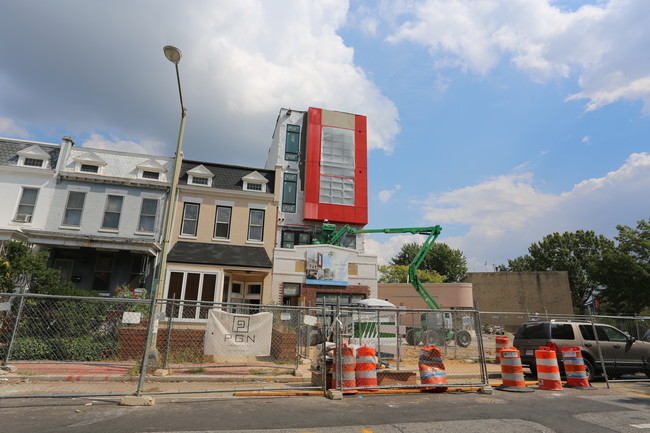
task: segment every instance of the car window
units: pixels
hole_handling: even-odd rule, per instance
[[[575,335],[573,330],[573,326],[570,324],[560,324],[552,323],[551,326],[551,333],[552,339],[561,340],[575,340]]]
[[[586,340],[595,341],[592,325],[580,325],[579,327],[582,337]],[[603,328],[603,326],[597,325],[596,326],[599,341],[608,341],[608,337]]]
[[[522,339],[544,339],[548,337],[546,333],[544,324],[538,323],[540,324],[532,324],[523,326],[519,329],[515,338]]]
[[[607,336],[609,341],[618,342],[627,342],[627,337],[625,334],[618,330],[614,328],[610,327],[602,327],[603,330]]]

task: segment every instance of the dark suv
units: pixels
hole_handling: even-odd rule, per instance
[[[584,361],[585,370],[589,380],[598,374],[602,374],[602,370],[599,353],[599,346],[608,376],[614,378],[627,374],[643,372],[650,378],[650,342],[639,341],[614,327],[609,325],[566,321],[550,320],[529,322],[521,326],[514,338],[513,344],[520,352],[522,365],[529,367],[532,373],[536,374],[535,350],[542,346],[546,346],[556,351],[560,368],[562,369],[562,357],[560,352],[562,347],[580,347]]]

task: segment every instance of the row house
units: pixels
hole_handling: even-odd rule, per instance
[[[367,129],[365,116],[309,107],[308,112],[281,108],[277,120],[265,168],[277,170],[279,188],[282,192],[279,200],[275,242],[273,253],[273,277],[272,282],[273,300],[288,305],[319,306],[339,302],[343,305],[352,304],[365,298],[377,296],[377,256],[366,254],[364,248],[365,234],[344,233],[339,246],[319,245],[325,227],[340,229],[346,226],[359,229],[364,227],[368,220],[367,163]]]
[[[3,207],[3,221],[13,232],[11,238],[26,241],[37,249],[50,251],[50,266],[61,270],[62,281],[71,281],[79,289],[96,291],[102,296],[114,296],[120,285],[151,291],[160,244],[161,230],[173,162],[173,158],[74,146],[72,139],[64,138],[61,146],[11,140],[1,142],[4,157],[1,163],[4,171],[12,171],[17,174],[1,180],[12,192],[13,208]],[[40,173],[34,170],[39,155],[43,162]],[[7,212],[14,212],[13,218],[7,219]],[[3,238],[11,237],[5,231]],[[26,162],[31,169],[25,171]]]
[[[174,318],[184,321],[198,321],[207,319],[207,308],[200,308],[200,302],[228,302],[254,305],[271,302],[272,257],[277,213],[277,201],[275,195],[275,171],[197,161],[183,160],[179,180],[172,228],[171,247],[167,259],[167,270],[164,297],[183,301],[178,309],[171,314]],[[255,307],[239,306],[238,311],[244,313],[255,311]]]

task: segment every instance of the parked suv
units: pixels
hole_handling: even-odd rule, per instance
[[[535,350],[542,346],[548,346],[557,353],[558,364],[562,370],[562,357],[560,352],[562,347],[580,347],[584,361],[585,370],[589,380],[602,372],[598,346],[602,355],[608,377],[615,378],[625,374],[644,372],[650,379],[650,342],[639,341],[611,325],[597,324],[593,325],[587,322],[577,322],[550,320],[529,322],[521,326],[514,338],[513,344],[520,352],[522,365],[529,367],[532,373],[536,374]],[[598,337],[597,343],[594,332],[594,326]]]

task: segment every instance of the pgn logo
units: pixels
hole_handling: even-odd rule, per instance
[[[239,333],[248,333],[249,331],[250,321],[250,317],[242,316],[234,316],[233,319],[233,323],[232,332]]]
[[[224,341],[231,340],[238,343],[255,342],[255,335],[247,335],[249,331],[250,321],[250,317],[244,316],[234,316],[233,321],[232,330],[233,334],[224,334]]]

